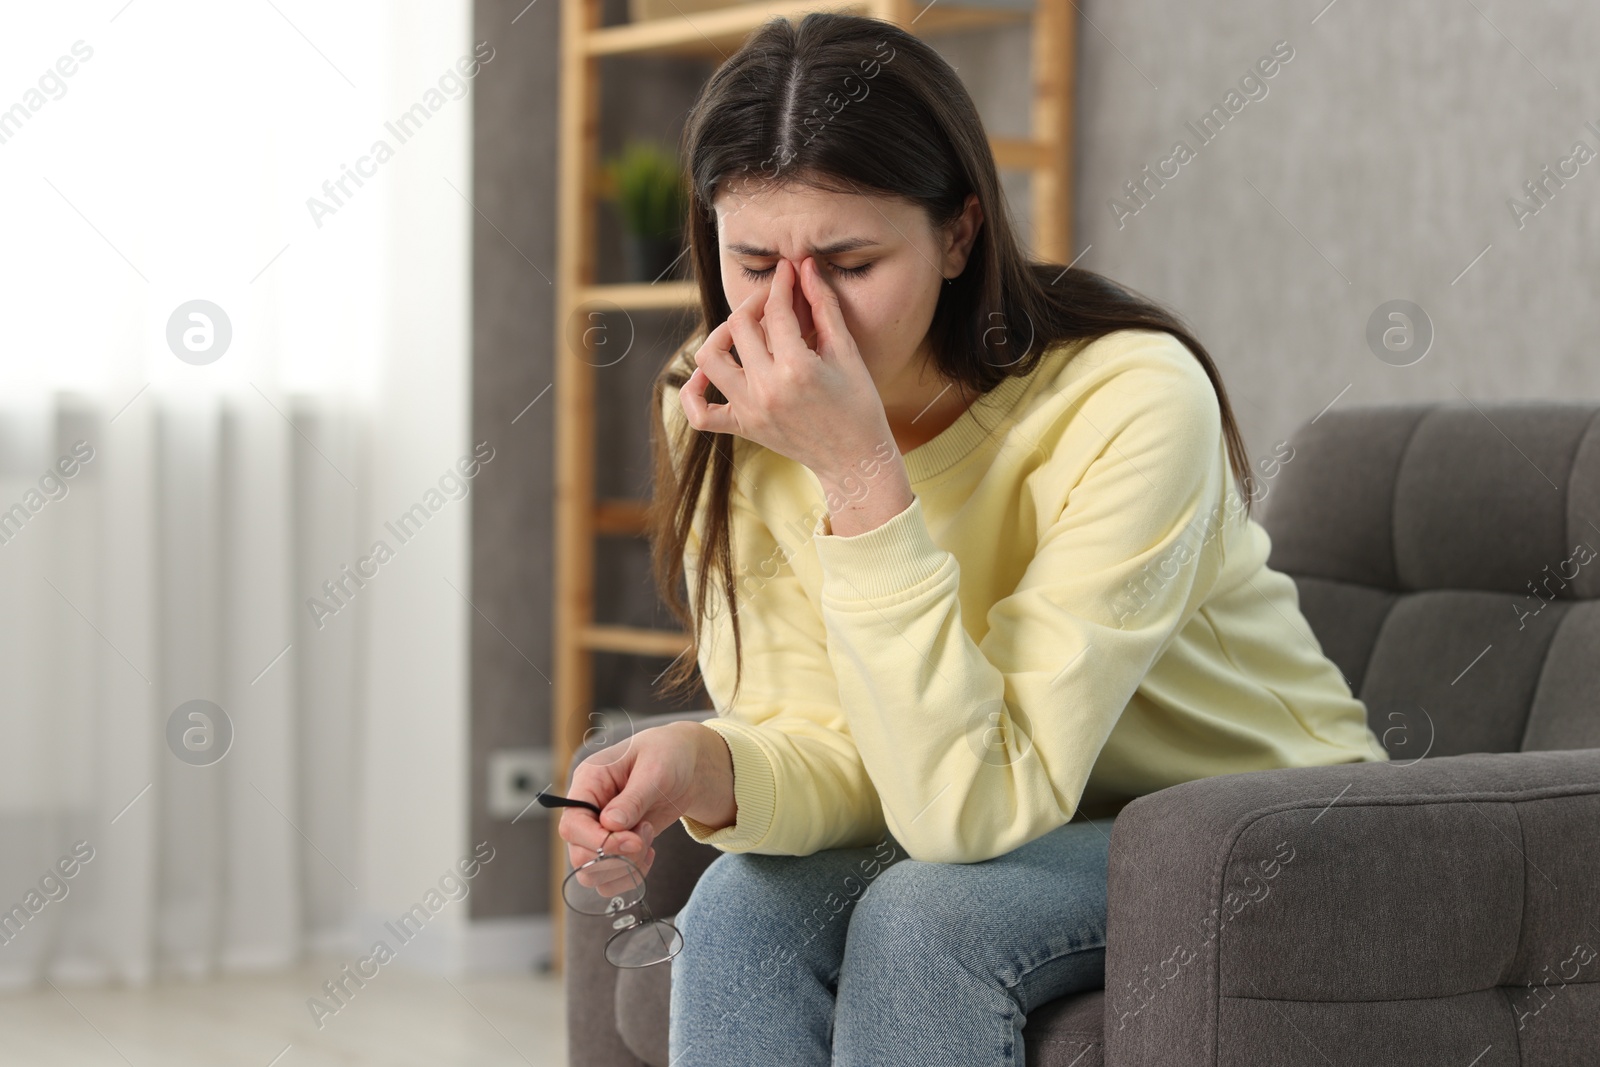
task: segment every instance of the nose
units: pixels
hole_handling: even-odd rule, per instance
[[[800,263],[794,260],[788,260],[794,269],[792,293],[792,307],[799,324],[801,334],[808,346],[814,346],[816,339],[816,330],[809,302],[799,279]]]

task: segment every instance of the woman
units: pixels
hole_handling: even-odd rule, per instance
[[[1027,261],[1010,226],[983,125],[956,74],[928,45],[883,21],[839,14],[767,23],[708,81],[684,131],[693,198],[689,236],[703,325],[662,371],[655,393],[655,560],[661,593],[698,642],[668,683],[687,685],[696,662],[718,716],[645,730],[577,767],[570,793],[605,810],[566,809],[559,828],[575,865],[603,846],[650,867],[654,834],[671,819],[721,851],[677,919],[685,944],[672,966],[670,1044],[674,1064],[1021,1064],[1026,1013],[1061,995],[1103,984],[1107,847],[1114,815],[1134,797],[1194,778],[1263,768],[1386,759],[1348,685],[1309,632],[1291,579],[1265,565],[1270,542],[1249,508],[1267,484],[1254,476],[1215,364],[1176,316],[1090,271]]]

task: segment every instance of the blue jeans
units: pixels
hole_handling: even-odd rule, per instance
[[[1071,822],[1002,856],[972,864],[913,861],[891,836],[877,846],[822,851],[802,857],[725,852],[710,864],[675,920],[685,944],[672,963],[669,1047],[671,1067],[748,1064],[941,1067],[1025,1064],[1022,1030],[1029,1012],[1061,995],[1103,986],[1108,845],[1113,819]]]

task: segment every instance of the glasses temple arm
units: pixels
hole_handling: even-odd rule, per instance
[[[542,791],[537,796],[537,801],[543,806],[550,808],[566,806],[587,808],[597,816],[601,814],[602,809],[593,803],[573,798],[560,796]]]

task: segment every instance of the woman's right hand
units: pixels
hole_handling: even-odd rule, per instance
[[[695,720],[685,720],[646,729],[587,756],[574,770],[566,795],[601,806],[599,817],[586,808],[564,807],[556,830],[568,846],[569,863],[575,868],[594,858],[603,844],[607,853],[624,855],[646,875],[654,859],[654,834],[685,814],[716,827],[732,825],[736,819],[731,756],[722,737]]]

